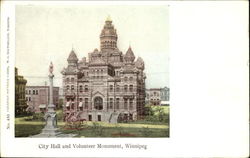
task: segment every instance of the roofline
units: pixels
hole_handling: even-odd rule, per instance
[[[26,88],[49,88],[49,86],[26,86]],[[59,87],[52,87],[55,88],[61,88]]]

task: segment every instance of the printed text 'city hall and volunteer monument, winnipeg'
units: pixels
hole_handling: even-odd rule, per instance
[[[68,63],[67,67],[62,70],[63,80],[64,110],[64,119],[67,121],[83,120],[92,121],[103,121],[113,123],[120,122],[118,121],[136,120],[144,114],[145,98],[145,82],[146,76],[144,72],[144,60],[140,57],[136,58],[130,46],[124,55],[117,47],[117,40],[118,38],[116,30],[112,24],[112,20],[108,17],[102,30],[100,36],[100,50],[96,49],[92,52],[88,54],[88,60],[84,56],[80,61],[78,58],[73,48],[67,59]]]

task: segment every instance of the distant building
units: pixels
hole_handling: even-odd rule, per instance
[[[48,107],[49,99],[49,86],[26,86],[25,93],[25,97],[27,102],[28,108],[29,111],[36,112],[42,112],[46,111],[47,105]],[[54,105],[58,106],[59,102],[59,87],[53,87],[53,101]]]
[[[161,101],[169,101],[169,94],[170,92],[168,87],[163,87],[165,88],[161,88]]]
[[[169,99],[169,88],[165,87],[163,88],[155,88],[147,89],[146,92],[146,103],[150,105],[162,105],[160,104],[164,103],[164,105],[168,103]]]
[[[90,121],[95,121],[116,122],[120,120],[135,120],[144,114],[145,98],[145,81],[146,77],[144,71],[144,60],[140,57],[136,58],[130,46],[125,54],[117,48],[117,40],[118,36],[110,18],[108,18],[105,23],[100,35],[100,50],[96,49],[88,54],[88,62],[85,56],[79,61],[73,49],[67,58],[68,66],[62,70],[63,78],[64,98],[65,96],[64,108],[65,120],[84,119]]]
[[[18,75],[18,70],[19,69],[15,68],[15,112],[16,116],[20,114],[26,113],[25,112],[26,108],[28,107],[26,103],[25,96],[25,89],[27,81],[23,76]]]
[[[161,99],[161,89],[159,88],[150,88],[152,89],[147,89],[146,92],[146,102],[151,105],[160,105]]]

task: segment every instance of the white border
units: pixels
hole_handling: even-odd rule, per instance
[[[71,2],[67,1],[57,2],[31,2],[25,1],[21,2],[7,1],[3,1],[1,11],[1,54],[1,156],[17,156],[42,157],[46,156],[55,157],[137,157],[221,157],[244,157],[248,156],[249,124],[249,100],[248,79],[249,75],[248,46],[248,5],[247,1],[234,2],[217,2],[213,1],[207,2],[162,2],[128,2],[124,1],[118,2],[106,2],[102,1],[86,2]],[[101,5],[109,5],[120,4],[129,5],[133,4],[138,5],[170,5],[170,79],[171,95],[170,138],[68,138],[14,138],[14,117],[11,118],[11,131],[6,131],[6,81],[6,64],[4,63],[6,58],[6,17],[11,16],[11,29],[14,30],[14,4],[59,5],[80,4],[93,5],[97,3]],[[38,149],[38,144],[49,144],[51,143],[59,143],[63,144],[76,143],[87,144],[106,143],[119,144],[121,143],[148,144],[148,150],[126,150],[104,149],[78,150],[74,149],[66,150],[55,149],[45,150]],[[9,101],[10,105],[14,105],[14,84],[10,84],[10,91]],[[11,53],[10,57],[14,60],[14,34],[11,32]],[[9,64],[13,69],[10,69],[10,80],[14,81],[14,61],[12,59]],[[14,106],[10,106],[12,111],[14,111]]]

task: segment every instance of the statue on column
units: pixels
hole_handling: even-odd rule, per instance
[[[50,74],[53,74],[53,66],[52,61],[49,66],[49,70]]]

